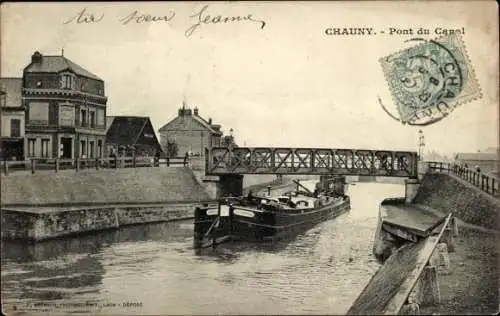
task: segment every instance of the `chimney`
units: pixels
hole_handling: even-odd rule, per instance
[[[42,61],[43,56],[42,55],[40,52],[36,51],[32,56],[32,63],[41,63]]]
[[[199,112],[197,107],[195,107],[194,110],[194,115],[198,116],[198,114]]]
[[[212,118],[209,118],[208,122],[211,126],[212,122]]]

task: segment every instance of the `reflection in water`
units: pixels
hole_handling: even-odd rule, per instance
[[[105,314],[244,314],[301,314],[308,313],[339,314],[344,313],[379,266],[371,255],[371,251],[378,215],[378,204],[383,198],[403,195],[404,187],[400,185],[363,183],[350,188],[352,208],[350,212],[330,221],[321,224],[290,241],[267,245],[238,243],[226,244],[214,250],[208,249],[201,255],[195,255],[192,246],[193,225],[191,221],[125,227],[117,230],[65,239],[48,241],[32,245],[10,242],[2,242],[2,301],[24,310],[47,311],[64,313],[81,311]],[[43,307],[40,302],[53,305]]]

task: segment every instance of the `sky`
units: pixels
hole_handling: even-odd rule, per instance
[[[422,128],[427,150],[435,149],[442,153],[472,152],[498,146],[498,19],[495,2],[375,2],[259,2],[189,2],[167,3],[130,2],[116,3],[3,3],[1,9],[1,77],[21,77],[23,68],[28,65],[35,50],[47,55],[60,55],[63,48],[65,56],[103,79],[108,100],[107,115],[126,115],[149,116],[156,130],[175,117],[184,100],[190,108],[198,107],[200,115],[221,125],[225,133],[232,127],[237,143],[248,146],[301,147],[418,150],[418,127],[404,125],[392,119],[381,109],[378,98],[395,113],[395,108],[379,59],[407,47],[406,41],[416,35],[327,36],[324,29],[331,27],[372,27],[376,30],[429,28],[431,34],[417,37],[436,39],[435,29],[465,29],[462,37],[482,92],[482,98],[461,105],[442,121]],[[198,21],[197,15],[206,4],[202,16],[252,16],[254,21],[202,24],[187,38],[185,31]],[[175,15],[172,19],[138,23],[135,19],[123,25],[123,19],[134,12],[159,17]],[[75,16],[84,9],[100,21],[93,23],[77,23]]]

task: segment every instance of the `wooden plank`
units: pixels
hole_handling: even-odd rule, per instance
[[[444,230],[443,228],[438,235],[422,238],[418,243],[409,243],[403,246],[390,256],[384,264],[375,274],[347,312],[347,315],[366,315],[397,314],[405,302],[408,296],[433,252]],[[451,212],[447,217],[443,227],[446,226],[451,216]]]
[[[427,238],[423,241],[424,245],[421,252],[418,254],[417,263],[407,276],[405,280],[401,285],[397,293],[392,298],[384,311],[384,315],[393,315],[399,313],[400,310],[421,274],[443,234],[451,218],[452,214],[450,213],[447,217],[439,234]]]

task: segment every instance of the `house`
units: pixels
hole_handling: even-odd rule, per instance
[[[125,116],[114,116],[106,118],[109,123],[106,134],[106,142],[107,146],[106,151],[108,155],[113,150],[121,156],[133,156],[135,151],[136,156],[155,156],[162,153],[162,148],[155,133],[154,129],[149,117]]]
[[[22,78],[0,78],[0,110],[1,118],[0,122],[1,126],[0,143],[0,158],[3,160],[24,160],[25,133],[25,111],[22,99]]]
[[[52,56],[43,55],[37,51],[31,56],[31,63],[23,69],[23,96],[26,108],[26,134],[27,144],[26,157],[62,158],[71,159],[77,157],[88,158],[101,157],[104,153],[106,133],[106,110],[107,98],[104,91],[105,85],[102,79],[62,55]]]
[[[467,164],[468,168],[475,168],[479,167],[483,173],[488,173],[492,171],[498,170],[499,164],[500,162],[498,153],[494,151],[487,151],[489,152],[466,153],[459,153],[455,156],[457,162],[463,165]]]
[[[219,146],[221,145],[222,132],[220,130],[221,126],[213,123],[211,118],[206,120],[200,116],[198,108],[190,109],[183,103],[183,107],[178,110],[178,115],[159,129],[161,144],[165,151],[169,142],[177,144],[177,156],[184,156],[187,152],[196,155],[200,155],[204,153],[204,149]]]

